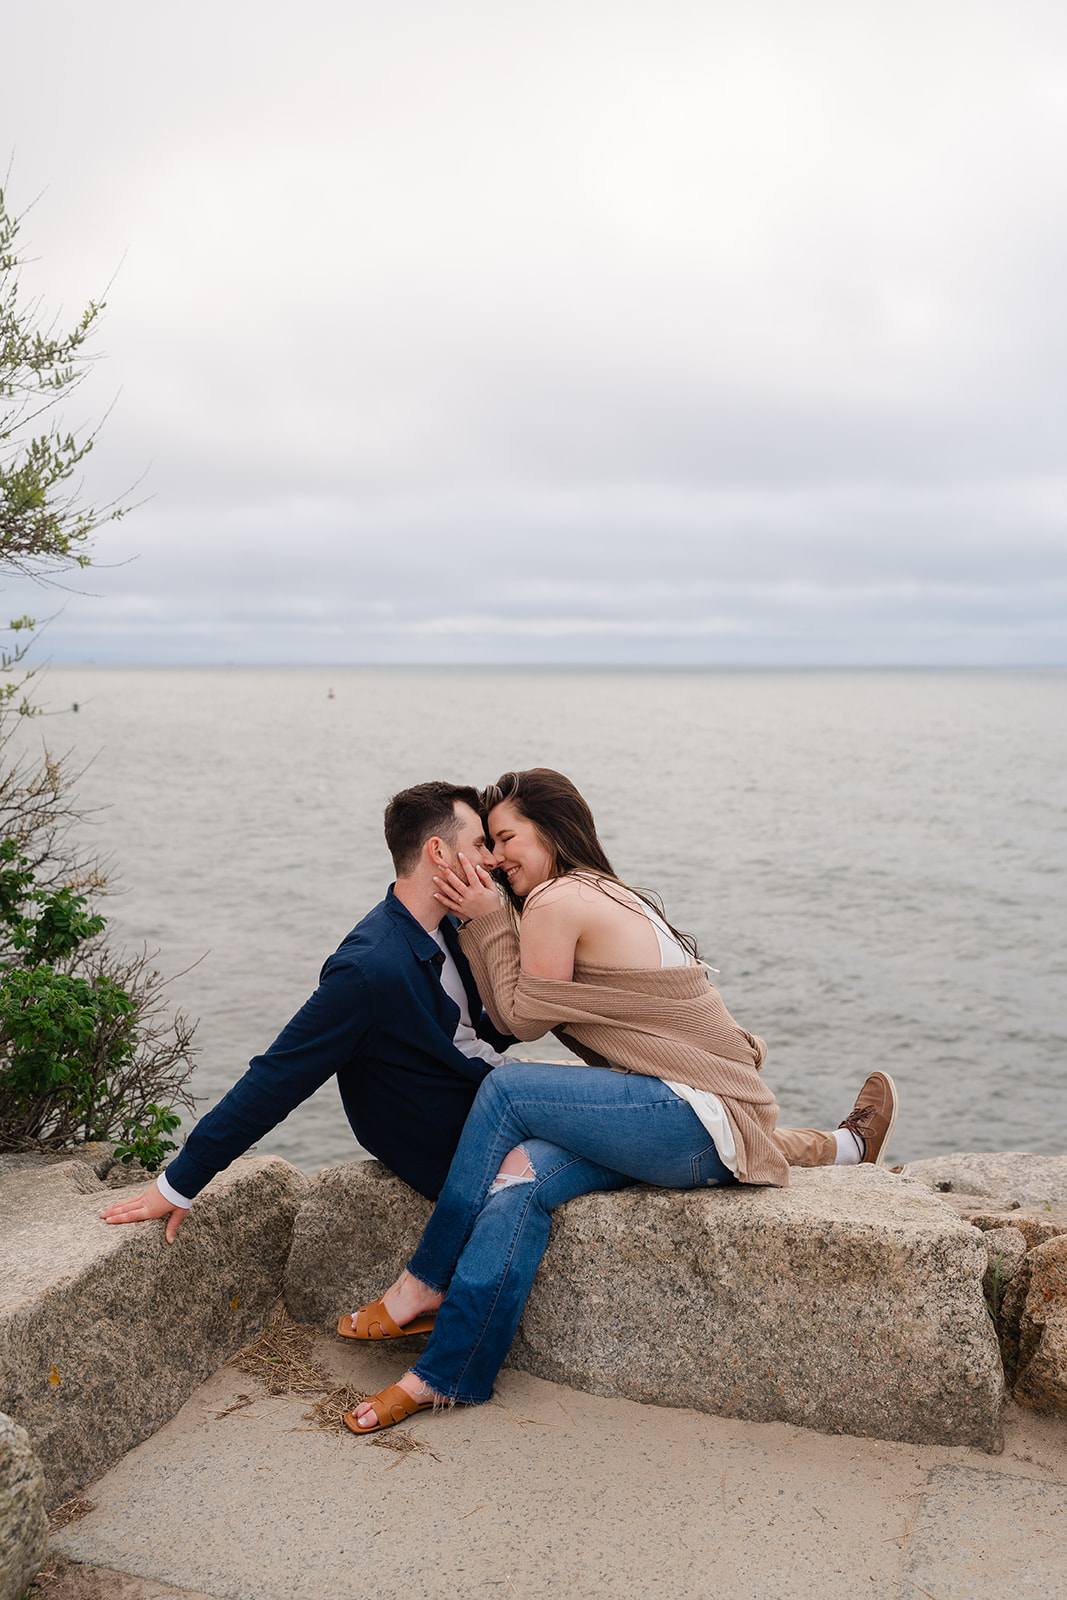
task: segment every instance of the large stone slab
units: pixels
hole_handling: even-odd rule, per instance
[[[44,1507],[45,1484],[42,1468],[31,1448],[28,1435],[8,1416],[0,1412],[0,1600],[18,1600],[46,1558],[48,1542],[48,1522]]]
[[[19,1167],[0,1176],[0,1407],[25,1427],[47,1474],[49,1504],[67,1499],[175,1414],[196,1386],[265,1325],[278,1294],[295,1216],[311,1181],[278,1157],[244,1157],[211,1183],[168,1247],[162,1221],[111,1227],[99,1220],[98,1211],[117,1197],[84,1161]]]
[[[962,1194],[984,1196],[995,1198],[1011,1197],[1023,1207],[1067,1208],[1067,1156],[1045,1156],[1019,1152],[997,1153],[955,1153],[910,1163],[909,1170],[913,1177],[932,1183],[946,1183]]]
[[[866,1167],[793,1172],[789,1190],[743,1188],[682,1193],[639,1186],[619,1194],[582,1197],[557,1212],[550,1245],[510,1354],[508,1364],[592,1393],[884,1439],[1001,1448],[1002,1372],[997,1343],[981,1290],[988,1257],[983,1237],[920,1184]],[[379,1294],[408,1258],[431,1207],[376,1163],[352,1163],[324,1174],[297,1217],[285,1284],[292,1314],[330,1329],[340,1313]]]
[[[381,1436],[330,1435],[308,1426],[308,1399],[259,1396],[253,1405],[232,1410],[240,1391],[258,1390],[244,1373],[222,1368],[175,1418],[92,1486],[93,1512],[54,1535],[54,1546],[77,1559],[140,1574],[145,1586],[120,1600],[155,1600],[158,1579],[233,1600],[719,1600],[925,1600],[899,1581],[903,1550],[929,1470],[952,1451],[738,1422],[685,1409],[651,1408],[580,1393],[507,1369],[498,1382],[499,1404],[424,1414]],[[322,1337],[314,1352],[338,1381],[373,1392],[395,1376],[399,1363],[395,1348]],[[1011,1416],[1011,1450],[1050,1459],[1055,1449],[1046,1422]],[[1006,1450],[994,1465],[1047,1477],[1044,1466],[1023,1464]]]

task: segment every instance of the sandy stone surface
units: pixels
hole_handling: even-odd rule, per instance
[[[925,1186],[866,1167],[795,1171],[789,1190],[746,1188],[681,1193],[638,1186],[618,1194],[585,1196],[560,1209],[551,1239],[507,1364],[595,1394],[868,1436],[999,1448],[1003,1369],[981,1289],[989,1258],[983,1237]],[[333,1168],[313,1190],[298,1216],[285,1280],[287,1304],[298,1319],[332,1330],[340,1313],[381,1293],[409,1257],[431,1207],[376,1162]]]
[[[1064,1484],[976,1471],[969,1466],[949,1465],[933,1469],[908,1546],[902,1592],[933,1594],[941,1600],[1060,1600],[1067,1592],[1067,1488]]]
[[[379,1295],[394,1279],[411,1256],[434,1205],[402,1182],[378,1161],[352,1161],[324,1170],[300,1207],[294,1224],[292,1248],[285,1270],[284,1293],[289,1310],[297,1321],[312,1323],[332,1333],[340,1315]]]
[[[323,1432],[310,1417],[307,1398],[268,1398],[248,1372],[222,1367],[193,1392],[175,1416],[83,1491],[89,1510],[53,1534],[51,1560],[33,1586],[32,1600],[362,1600],[454,1600],[455,1596],[500,1594],[504,1600],[642,1600],[661,1592],[676,1600],[851,1600],[858,1592],[882,1600],[1000,1600],[1003,1595],[1060,1600],[1067,1591],[1067,1418],[1005,1405],[1003,1455],[969,1445],[903,1442],[812,1431],[784,1420],[756,1422],[572,1388],[506,1367],[489,1406],[423,1414],[381,1436]],[[1028,1243],[1009,1215],[1021,1209],[1006,1191],[985,1198],[986,1232],[970,1227],[926,1186],[861,1172],[840,1234],[838,1180],[791,1192],[800,1209],[765,1280],[777,1297],[766,1326],[782,1343],[802,1290],[821,1303],[809,1326],[848,1306],[845,1266],[876,1299],[880,1276],[911,1294],[925,1252],[931,1283],[938,1265],[969,1306],[991,1258]],[[335,1168],[300,1212],[287,1284],[293,1309],[329,1327],[342,1310],[378,1291],[410,1251],[430,1207],[371,1163],[361,1174]],[[683,1283],[676,1314],[692,1326],[692,1286],[707,1275],[709,1225],[680,1224],[674,1208],[641,1207],[636,1190],[634,1261],[623,1255],[624,1283],[639,1280],[639,1260]],[[1016,1299],[1017,1327],[1039,1350],[1059,1301],[1065,1243],[1055,1234],[1024,1255],[1006,1294]],[[392,1383],[426,1340],[365,1345],[319,1336],[313,1355],[335,1380],[369,1393]],[[935,1346],[916,1339],[933,1298],[902,1305],[883,1307],[924,1363]],[[558,1342],[568,1323],[567,1268],[538,1289]],[[750,1207],[725,1273],[740,1271],[738,1240],[766,1244],[759,1209]],[[614,1331],[640,1385],[648,1353],[625,1327]],[[619,1317],[618,1265],[598,1274],[606,1317]],[[580,1200],[571,1250],[597,1248],[597,1217],[582,1217]],[[1027,1203],[1036,1225],[1059,1221],[1034,1188]],[[751,1347],[761,1336],[758,1305],[741,1331]],[[700,1352],[705,1362],[724,1364],[721,1341]],[[880,1330],[872,1356],[877,1365],[892,1339]],[[76,1192],[95,1205],[89,1174]]]
[[[961,1587],[976,1560],[997,1561],[1003,1573],[1039,1573],[1051,1546],[1036,1548],[1031,1521],[1048,1534],[1067,1489],[1067,1426],[1008,1406],[1005,1454],[994,1458],[975,1448],[890,1444],[592,1396],[513,1371],[503,1373],[495,1401],[483,1407],[423,1415],[377,1439],[323,1434],[304,1419],[308,1401],[263,1398],[220,1417],[249,1386],[249,1376],[228,1368],[209,1380],[157,1436],[141,1445],[88,1491],[96,1509],[55,1536],[63,1554],[141,1580],[145,1587],[55,1588],[52,1600],[157,1600],[159,1583],[224,1600],[455,1600],[456,1596],[500,1595],[503,1600],[643,1600],[661,1592],[676,1600],[830,1600],[912,1600],[921,1589],[940,1600],[988,1593]],[[416,1344],[365,1346],[323,1337],[314,1351],[337,1378],[373,1392],[397,1377]],[[966,1503],[937,1472],[968,1471]],[[1007,1515],[1005,1504],[1026,1505],[1041,1495],[1041,1517]],[[1062,1589],[1021,1586],[999,1594],[1062,1594]]]

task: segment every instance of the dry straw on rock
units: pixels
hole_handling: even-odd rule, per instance
[[[367,1393],[345,1384],[333,1389],[311,1407],[304,1415],[304,1420],[314,1422],[321,1430],[341,1434],[350,1433],[343,1421],[344,1413],[351,1410],[362,1401],[368,1398]]]
[[[325,1431],[341,1434],[346,1431],[342,1416],[367,1397],[366,1393],[347,1384],[337,1385],[332,1376],[310,1356],[318,1330],[313,1325],[297,1323],[290,1315],[283,1302],[279,1302],[269,1325],[257,1338],[238,1352],[228,1364],[255,1377],[270,1396],[318,1397],[303,1418]],[[234,1404],[216,1415],[221,1418],[252,1403],[252,1397],[240,1394]]]
[[[96,1503],[84,1498],[71,1498],[51,1511],[48,1519],[50,1532],[54,1532],[82,1518],[94,1509]]]
[[[295,1323],[282,1302],[278,1303],[270,1323],[257,1338],[240,1350],[227,1364],[256,1377],[270,1396],[304,1396],[319,1395],[334,1388],[334,1380],[319,1364],[310,1359],[317,1331],[313,1325]]]

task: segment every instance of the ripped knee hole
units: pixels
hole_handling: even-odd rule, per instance
[[[490,1197],[516,1185],[533,1183],[537,1176],[524,1147],[519,1146],[508,1153],[488,1191]]]

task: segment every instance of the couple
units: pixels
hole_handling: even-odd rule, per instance
[[[340,1320],[339,1332],[366,1339],[433,1330],[418,1366],[345,1417],[353,1432],[373,1432],[440,1401],[484,1402],[509,1347],[547,1240],[552,1208],[575,1195],[641,1181],[680,1189],[729,1182],[787,1184],[789,1166],[879,1161],[896,1117],[895,1090],[886,1074],[873,1073],[837,1134],[776,1129],[777,1105],[758,1075],[765,1047],[733,1022],[688,942],[615,876],[597,837],[590,810],[569,780],[545,768],[507,775],[484,795],[445,784],[424,784],[395,796],[386,811],[386,836],[397,870],[396,885],[327,962],[315,995],[214,1111],[204,1118],[154,1187],[101,1213],[115,1223],[167,1215],[171,1240],[199,1188],[334,1073],[359,1142],[419,1191],[440,1200],[409,1268],[378,1302]],[[588,1066],[518,1063],[499,1053],[517,1037],[538,1038],[555,1026]],[[506,905],[488,873],[492,867],[502,879]]]

